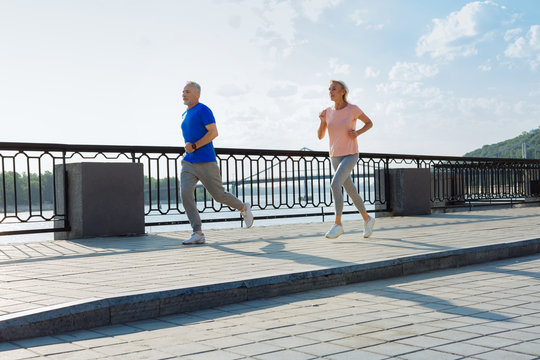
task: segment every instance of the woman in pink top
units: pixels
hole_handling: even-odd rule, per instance
[[[347,96],[348,90],[345,84],[341,81],[332,80],[329,89],[330,98],[334,103],[334,107],[328,107],[319,114],[320,124],[318,131],[318,137],[322,140],[328,128],[330,148],[329,152],[332,165],[335,171],[331,186],[335,207],[335,223],[326,234],[326,238],[336,238],[344,233],[341,220],[344,201],[342,191],[343,186],[364,219],[364,238],[370,237],[373,229],[375,219],[369,216],[361,198],[354,185],[350,176],[352,170],[359,160],[357,137],[371,128],[373,124],[367,115],[357,106],[347,102]],[[356,123],[358,119],[365,124],[361,129],[356,130]]]

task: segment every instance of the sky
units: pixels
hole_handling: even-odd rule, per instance
[[[328,138],[317,140],[318,112],[331,105],[327,88],[331,79],[343,80],[350,88],[349,101],[357,105],[372,119],[375,127],[358,137],[360,152],[460,156],[479,147],[507,139],[540,127],[540,0],[498,0],[494,1],[370,0],[244,0],[0,0],[0,141],[82,144],[181,146],[180,117],[185,109],[180,96],[186,81],[197,81],[202,87],[201,102],[212,108],[220,135],[214,142],[215,147],[299,150],[304,147],[314,150],[328,150]]]

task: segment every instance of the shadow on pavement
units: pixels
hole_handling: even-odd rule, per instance
[[[407,277],[387,279],[317,290],[265,299],[253,300],[237,304],[227,305],[216,308],[162,317],[158,318],[111,326],[71,332],[58,335],[15,341],[8,343],[0,343],[0,350],[8,350],[18,347],[29,347],[69,343],[79,341],[107,338],[170,328],[211,321],[217,321],[222,318],[241,316],[249,316],[252,311],[256,312],[262,309],[270,309],[284,305],[309,300],[314,302],[355,292],[365,293],[396,300],[403,300],[413,302],[420,306],[434,311],[462,317],[471,317],[489,322],[511,322],[513,318],[493,311],[488,311],[472,307],[455,305],[449,300],[413,291],[396,288],[396,285],[416,281],[416,279],[427,280],[471,272],[478,272],[489,273],[494,271],[498,273],[525,276],[538,279],[539,273],[507,269],[503,267],[519,263],[524,263],[538,259],[540,255],[523,258],[504,260],[486,265],[477,265],[461,268],[414,275]],[[365,321],[360,321],[356,324],[368,323],[374,319],[368,315]],[[464,322],[464,327],[469,324]]]

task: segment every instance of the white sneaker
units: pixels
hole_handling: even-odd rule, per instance
[[[372,234],[375,221],[375,218],[371,217],[370,218],[369,220],[364,222],[364,238],[367,238]]]
[[[338,237],[344,233],[344,231],[343,226],[335,224],[331,227],[331,229],[326,233],[325,237],[328,238],[333,239]]]
[[[254,219],[251,209],[251,205],[249,203],[245,203],[246,210],[240,213],[246,225],[246,228],[250,228],[253,225]]]
[[[185,245],[200,244],[204,244],[205,242],[205,238],[204,234],[199,234],[196,232],[194,232],[190,238],[191,239],[185,240],[184,240],[182,244]]]

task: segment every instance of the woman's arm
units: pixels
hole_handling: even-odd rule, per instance
[[[349,135],[354,138],[355,138],[364,133],[373,127],[373,123],[369,117],[363,113],[357,118],[360,120],[364,123],[364,126],[358,130],[352,130],[354,129],[349,130]]]
[[[320,124],[317,132],[319,140],[323,139],[324,138],[327,127],[326,120],[326,109],[319,114],[320,122]]]

